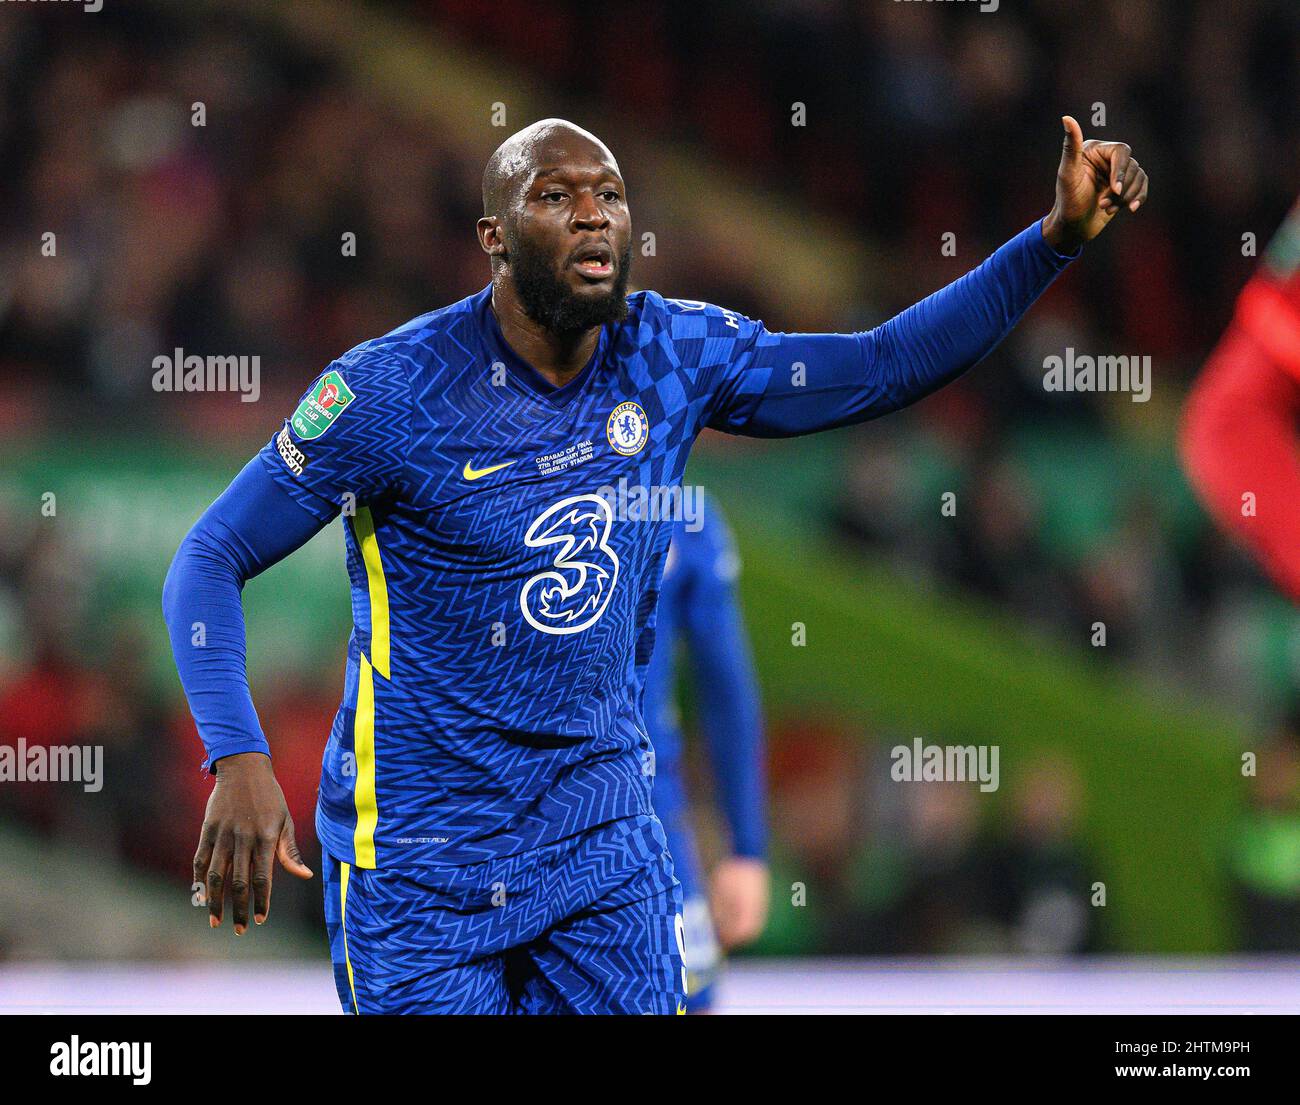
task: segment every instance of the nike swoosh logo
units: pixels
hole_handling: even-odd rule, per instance
[[[506,462],[480,469],[474,469],[471,465],[471,463],[467,461],[462,472],[463,478],[468,481],[472,481],[511,466],[515,461]]]

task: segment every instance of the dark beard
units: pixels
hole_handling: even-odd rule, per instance
[[[630,272],[631,244],[629,240],[618,259],[614,285],[608,294],[597,298],[576,296],[555,271],[549,258],[518,240],[508,241],[511,277],[521,304],[527,316],[551,332],[560,335],[577,334],[607,323],[623,321],[627,314],[626,291]]]

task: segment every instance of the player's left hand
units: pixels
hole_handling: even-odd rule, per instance
[[[718,864],[713,873],[711,883],[711,907],[718,939],[724,950],[750,943],[761,935],[768,916],[770,893],[768,866],[761,860],[743,857],[733,857]]]
[[[1059,252],[1070,253],[1097,236],[1121,210],[1135,213],[1146,200],[1148,192],[1148,176],[1133,157],[1131,148],[1123,142],[1084,141],[1080,126],[1072,116],[1061,118],[1064,131],[1063,151],[1057,173],[1055,205],[1042,224],[1043,237]]]

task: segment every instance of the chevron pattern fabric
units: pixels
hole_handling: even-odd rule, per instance
[[[367,1014],[673,1014],[683,1007],[686,995],[680,948],[681,900],[662,828],[653,816],[639,816],[596,827],[531,852],[466,866],[421,868],[416,872],[351,868],[344,883],[340,861],[326,855],[324,876],[326,916],[339,999],[345,1012]]]
[[[627,320],[605,328],[590,365],[563,389],[552,389],[508,348],[495,321],[488,289],[355,348],[330,366],[303,397],[315,403],[340,378],[352,396],[322,432],[306,440],[285,422],[296,460],[292,468],[273,439],[260,454],[267,471],[294,500],[323,520],[343,512],[354,618],[342,700],[324,756],[316,827],[325,848],[345,863],[371,867],[467,864],[524,853],[602,823],[650,813],[653,757],[640,710],[641,684],[653,643],[653,615],[672,522],[621,516],[613,493],[618,487],[674,489],[724,380],[737,396],[761,386],[757,379],[736,383],[752,344],[774,339],[758,325],[713,307],[665,300],[650,291],[630,296]],[[357,511],[364,513],[365,556],[358,542]]]

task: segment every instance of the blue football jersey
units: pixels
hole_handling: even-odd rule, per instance
[[[649,812],[653,758],[640,710],[641,670],[653,651],[652,615],[672,525],[649,519],[616,517],[619,487],[673,488],[680,482],[691,444],[707,422],[741,422],[748,390],[738,374],[768,335],[757,323],[721,309],[638,293],[623,324],[606,326],[590,363],[568,384],[556,390],[513,353],[500,334],[488,289],[352,350],[327,368],[261,455],[267,471],[297,503],[323,519],[343,511],[355,628],[349,643],[345,691],[324,755],[317,828],[333,855],[362,867],[430,861],[465,863],[530,849],[606,821]]]
[[[174,559],[162,597],[178,668],[210,760],[270,748],[254,713],[245,672],[238,586],[342,513],[354,614],[343,697],[325,750],[317,818],[318,837],[336,859],[363,868],[429,863],[468,864],[537,848],[605,822],[650,812],[654,761],[641,712],[641,687],[653,644],[659,581],[672,530],[671,511],[638,509],[638,494],[671,505],[693,441],[705,426],[755,436],[782,436],[832,428],[896,410],[952,380],[989,352],[1068,261],[1048,247],[1035,223],[969,274],[873,330],[851,334],[780,334],[724,308],[642,292],[629,296],[627,318],[604,327],[591,360],[569,384],[553,388],[507,346],[491,307],[491,287],[354,348],[329,366],[255,460],[196,524]],[[200,619],[212,627],[207,648],[192,647],[189,627]]]

